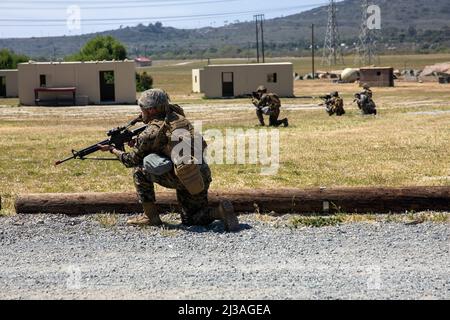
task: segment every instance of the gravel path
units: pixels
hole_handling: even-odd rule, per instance
[[[48,215],[0,217],[0,298],[26,299],[57,298],[67,299],[104,298],[153,299],[319,299],[450,299],[450,259],[449,224],[428,222],[416,225],[406,225],[401,223],[365,222],[346,224],[334,227],[292,229],[283,224],[286,218],[282,218],[275,224],[254,216],[241,216],[241,231],[233,234],[224,233],[221,224],[217,223],[208,228],[183,228],[175,225],[166,229],[129,227],[125,225],[125,216],[118,217],[117,224],[107,227],[98,216],[73,217]]]

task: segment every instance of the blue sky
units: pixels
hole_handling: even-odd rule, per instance
[[[135,0],[131,1],[111,0],[47,0],[43,1],[21,0],[0,0],[0,38],[25,37],[34,37],[82,34],[119,28],[121,26],[134,26],[140,23],[146,24],[160,21],[166,26],[171,26],[179,28],[195,28],[209,26],[215,27],[234,22],[252,20],[254,14],[263,13],[266,19],[293,14],[325,4],[327,0],[217,0]],[[78,15],[81,19],[78,25]]]

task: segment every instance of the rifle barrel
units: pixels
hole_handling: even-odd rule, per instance
[[[75,156],[72,156],[63,160],[60,160],[55,162],[55,166],[57,166],[65,162],[70,160],[75,159]]]

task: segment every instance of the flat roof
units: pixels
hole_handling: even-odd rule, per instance
[[[257,63],[239,64],[224,64],[208,65],[203,67],[228,67],[247,66],[268,66],[287,65],[292,65],[292,63],[290,62],[281,62],[277,63]]]
[[[360,68],[360,70],[386,70],[393,69],[393,67],[364,67]]]
[[[116,61],[81,61],[61,62],[37,62],[31,61],[33,62],[28,62],[20,63],[20,65],[60,65],[79,64],[93,64],[112,63],[123,63],[125,62],[130,63],[134,63],[134,60],[120,60]]]
[[[18,72],[18,69],[0,69],[0,72]]]

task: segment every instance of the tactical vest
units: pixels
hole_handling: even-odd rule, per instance
[[[199,165],[203,160],[203,152],[207,145],[202,136],[195,134],[194,128],[190,122],[179,112],[174,111],[169,114],[164,121],[160,120],[155,120],[151,123],[160,127],[158,136],[155,140],[155,144],[159,145],[163,140],[165,144],[162,149],[163,154],[171,158],[174,165],[175,173],[187,190],[193,195],[200,193],[205,188]],[[181,147],[184,142],[184,146],[183,151],[191,151],[186,154],[172,154],[175,147]]]
[[[281,101],[277,94],[271,93],[265,93],[261,98],[261,100],[265,99],[268,103],[268,106],[272,109],[280,108],[281,106]]]
[[[334,104],[336,108],[342,108],[344,107],[344,103],[342,98],[338,97],[337,96],[334,100]]]

